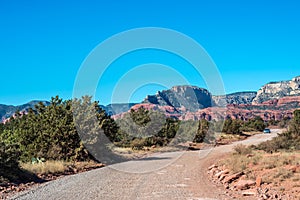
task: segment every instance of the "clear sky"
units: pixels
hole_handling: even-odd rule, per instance
[[[173,29],[189,36],[202,45],[217,65],[223,80],[226,93],[241,91],[256,91],[264,84],[271,81],[287,80],[300,75],[300,3],[296,0],[250,0],[205,0],[182,0],[122,1],[110,1],[106,0],[92,1],[33,1],[1,0],[0,5],[0,49],[1,83],[0,104],[11,104],[15,105],[25,103],[31,100],[48,100],[53,96],[58,95],[65,99],[71,98],[75,79],[82,62],[97,45],[114,34],[133,28],[150,27],[160,27]],[[181,60],[171,56],[167,53],[150,50],[146,52],[135,52],[117,60],[114,64],[119,66],[126,65],[128,70],[136,66],[153,62],[159,63],[180,69],[180,74],[189,73],[185,69],[188,64]],[[103,104],[111,103],[109,96],[117,81],[106,77],[98,83],[105,89],[97,91],[96,98]],[[156,90],[166,88],[158,84],[140,85],[130,98],[130,101],[141,101],[146,94],[153,94]],[[167,71],[161,71],[160,75],[167,80],[173,78],[171,71],[169,77]],[[202,80],[192,80],[191,83],[201,87],[206,87]],[[118,80],[122,75],[113,67],[110,74],[115,74]],[[137,71],[131,75],[137,78],[141,78],[145,75]],[[123,86],[129,88],[131,82],[124,79]],[[123,101],[122,97],[123,93],[119,92],[116,102]],[[179,80],[173,84],[179,84],[184,83]]]

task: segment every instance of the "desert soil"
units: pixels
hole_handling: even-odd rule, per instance
[[[221,146],[210,149],[196,151],[176,152],[155,154],[137,161],[130,161],[78,174],[64,177],[60,179],[40,185],[28,191],[19,193],[10,199],[30,200],[35,199],[46,199],[50,200],[65,199],[97,199],[101,200],[124,199],[140,199],[144,200],[161,199],[186,199],[190,200],[203,199],[232,199],[224,192],[224,188],[213,184],[208,177],[207,168],[232,150],[236,144],[244,144],[246,145],[257,144],[275,137],[280,130],[272,130],[272,134],[260,134],[252,136],[246,140],[233,143],[233,144]]]

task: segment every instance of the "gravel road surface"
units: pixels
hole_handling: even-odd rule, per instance
[[[194,200],[199,199],[230,199],[230,197],[226,196],[223,190],[214,185],[208,180],[207,171],[208,166],[224,156],[226,153],[230,152],[236,144],[257,144],[275,137],[280,130],[273,129],[271,134],[259,134],[251,137],[246,140],[237,142],[233,144],[221,146],[207,150],[178,152],[155,154],[150,157],[135,161],[126,162],[74,175],[64,177],[60,179],[43,184],[26,192],[20,193],[11,199],[26,200],[55,200],[59,199],[64,200],[68,199],[77,200],[87,200],[91,199],[108,200],[120,199],[129,200],[139,199],[143,200],[162,199]]]

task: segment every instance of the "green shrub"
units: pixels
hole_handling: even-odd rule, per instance
[[[160,146],[164,146],[168,144],[176,135],[179,128],[180,121],[172,118],[166,118],[162,112],[151,110],[147,110],[142,107],[136,110],[131,109],[130,113],[127,113],[121,118],[117,120],[119,127],[118,132],[120,136],[120,141],[114,142],[116,146],[121,147],[130,147],[136,149],[142,149],[142,146],[151,146],[155,145]]]
[[[20,175],[22,172],[19,167],[19,161],[18,163],[20,153],[17,145],[5,144],[4,142],[0,142],[0,183],[1,181],[4,185],[7,182],[11,181],[15,181],[19,179]]]
[[[229,134],[241,134],[241,125],[243,123],[239,120],[233,120],[230,118],[225,120],[222,132]]]
[[[266,125],[262,118],[258,116],[245,122],[243,124],[241,128],[242,131],[263,131],[265,129]]]
[[[3,143],[5,142],[0,142],[0,167],[1,171],[6,168],[6,169],[18,167],[19,165],[18,161],[19,159],[20,153],[17,145],[10,145]]]
[[[52,98],[50,104],[47,106],[42,103],[37,104],[34,109],[30,109],[27,115],[14,117],[7,123],[2,126],[3,131],[0,135],[3,141],[7,144],[17,144],[20,151],[20,155],[19,159],[24,162],[30,162],[32,157],[42,157],[48,160],[77,160],[82,161],[92,159],[84,145],[89,144],[89,141],[99,141],[100,134],[103,132],[111,141],[119,141],[118,128],[115,122],[100,107],[98,102],[92,102],[91,97],[86,96],[81,99],[77,99],[64,101],[57,96]],[[80,137],[78,133],[78,129],[86,135]],[[76,128],[75,126],[75,122],[80,122]],[[74,117],[73,113],[77,115]],[[95,119],[94,121],[90,119]]]

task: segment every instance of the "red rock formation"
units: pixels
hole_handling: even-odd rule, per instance
[[[295,102],[299,102],[300,104],[300,96],[286,96],[288,97],[283,97],[278,100],[277,106],[279,106],[290,103]]]
[[[228,117],[233,119],[248,120],[257,116],[259,116],[263,119],[267,121],[272,120],[281,120],[285,117],[292,118],[293,112],[300,103],[300,96],[291,96],[285,97],[279,99],[275,99],[264,102],[260,104],[247,104],[237,105],[231,104],[224,107],[210,107],[193,112],[187,112],[184,107],[176,108],[169,106],[158,106],[160,105],[146,103],[134,105],[131,109],[137,110],[138,108],[142,107],[149,110],[159,110],[165,113],[167,117],[173,117],[182,120],[198,120],[202,119],[211,120],[215,119],[216,120],[224,119]],[[114,115],[113,118],[119,118],[123,116],[123,113],[118,115]],[[295,109],[295,105],[291,107],[289,105],[296,102],[297,104]]]

